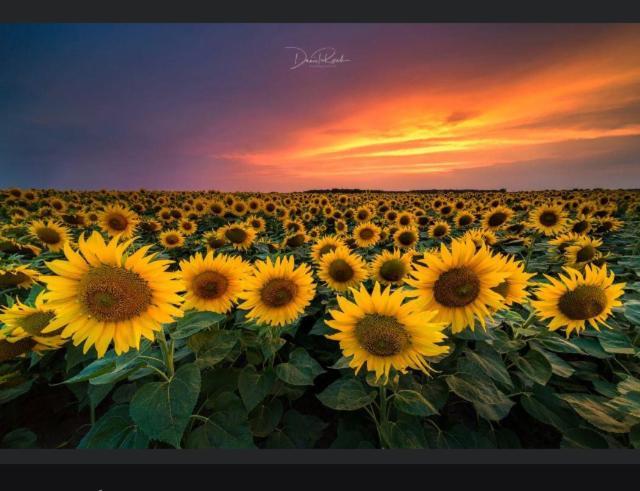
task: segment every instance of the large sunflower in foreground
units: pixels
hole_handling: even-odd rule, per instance
[[[261,323],[277,326],[283,326],[296,320],[310,303],[315,295],[315,286],[309,266],[305,264],[296,267],[292,255],[286,258],[278,257],[273,263],[271,258],[255,261],[253,274],[249,277],[244,279],[244,291],[240,294],[240,298],[245,301],[239,305],[240,309],[249,310],[246,317]]]
[[[446,337],[443,331],[447,324],[432,322],[435,312],[417,311],[413,308],[414,302],[403,303],[407,296],[401,288],[392,293],[389,286],[383,292],[377,281],[370,295],[363,285],[359,290],[352,288],[354,303],[341,296],[336,297],[341,310],[330,310],[331,319],[325,323],[339,332],[325,337],[338,341],[344,357],[351,357],[349,364],[357,373],[366,363],[366,370],[375,372],[377,378],[388,375],[392,368],[404,374],[411,367],[427,373],[430,365],[425,357],[433,357],[446,353],[449,347],[439,345]]]
[[[619,299],[622,295],[625,283],[614,283],[615,276],[612,271],[608,276],[606,266],[599,268],[595,266],[587,265],[584,272],[568,267],[564,268],[566,275],[559,275],[558,279],[545,275],[551,284],[541,286],[536,292],[538,300],[531,303],[542,320],[551,319],[548,326],[550,331],[554,331],[560,328],[565,328],[567,337],[574,331],[578,333],[585,329],[587,321],[593,328],[599,330],[599,324],[607,326],[606,319],[611,314],[612,308],[623,305]]]
[[[178,294],[181,284],[174,273],[166,271],[171,261],[165,260],[155,260],[155,254],[147,255],[150,246],[145,246],[132,253],[128,250],[132,241],[121,242],[117,236],[107,244],[99,233],[95,232],[86,241],[83,235],[78,241],[79,251],[75,251],[68,245],[63,249],[67,260],[54,260],[46,264],[56,275],[42,277],[48,288],[44,297],[48,306],[56,312],[57,316],[43,332],[50,332],[65,327],[61,334],[65,338],[72,337],[75,346],[83,342],[85,354],[94,344],[99,357],[103,357],[112,340],[117,354],[139,347],[141,336],[153,341],[155,331],[161,331],[163,323],[173,322],[174,318],[182,316],[182,311],[177,307],[183,300]]]
[[[214,256],[212,251],[203,256],[201,253],[197,253],[188,260],[180,261],[180,271],[186,293],[183,307],[185,310],[193,308],[202,311],[210,311],[218,313],[227,313],[236,301],[243,288],[243,279],[250,271],[250,266],[239,257],[233,257],[222,254]]]
[[[5,307],[0,314],[0,322],[6,325],[0,334],[0,339],[4,339],[8,342],[15,343],[26,338],[31,339],[34,343],[32,350],[37,351],[44,351],[60,348],[67,340],[56,334],[42,332],[50,323],[55,316],[55,312],[48,307],[45,303],[43,293],[40,293],[36,298],[33,306],[26,305],[18,300],[10,307]]]
[[[46,246],[50,251],[55,252],[61,251],[65,243],[69,241],[68,232],[67,228],[53,221],[43,222],[45,221],[36,220],[30,224],[29,230],[32,236]]]
[[[490,254],[484,246],[477,249],[473,241],[452,240],[451,251],[442,243],[439,253],[425,253],[422,261],[426,266],[416,265],[411,279],[406,279],[407,283],[417,289],[408,293],[416,298],[417,305],[424,310],[438,310],[433,321],[451,323],[453,333],[458,333],[468,327],[474,329],[477,320],[484,328],[486,325],[485,318],[490,316],[492,312],[499,310],[504,306],[504,297],[493,289],[509,278],[511,273],[500,270],[501,265],[500,260]]]
[[[120,205],[107,205],[99,216],[98,222],[101,228],[112,237],[119,236],[126,239],[132,237],[139,222],[139,219],[136,213]]]
[[[535,209],[530,213],[528,223],[529,227],[546,236],[556,235],[564,231],[568,223],[566,212],[564,210],[560,205],[541,205]]]
[[[349,252],[348,248],[340,247],[322,256],[319,266],[318,273],[318,277],[328,285],[332,289],[338,291],[344,291],[351,287],[355,286],[368,278],[368,271],[366,263],[358,256]]]

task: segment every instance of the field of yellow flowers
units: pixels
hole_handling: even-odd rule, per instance
[[[639,448],[640,442],[640,192],[622,190],[403,192],[220,193],[216,192],[102,191],[96,192],[10,189],[0,192],[0,448],[14,448]]]

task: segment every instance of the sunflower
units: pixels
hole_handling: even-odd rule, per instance
[[[339,247],[346,247],[346,245],[342,239],[334,236],[328,235],[330,236],[325,236],[318,240],[311,248],[311,253],[313,261],[319,263],[323,255],[336,249]]]
[[[264,232],[266,229],[266,223],[264,218],[257,216],[253,215],[249,216],[245,222],[248,226],[252,228],[258,233]]]
[[[296,232],[285,237],[282,243],[281,247],[297,248],[303,246],[307,242],[309,238],[306,233],[302,232]]]
[[[227,242],[224,237],[220,237],[216,231],[210,231],[202,235],[203,239],[206,245],[208,251],[215,251],[220,248],[224,246]]]
[[[255,261],[253,274],[244,280],[244,291],[240,294],[240,298],[245,301],[239,305],[239,309],[248,310],[247,318],[266,324],[274,326],[283,326],[296,320],[311,302],[315,294],[315,287],[309,265],[303,264],[295,268],[294,258],[290,256],[286,258],[278,257],[273,263],[271,258]]]
[[[370,274],[374,279],[384,285],[392,284],[397,285],[402,285],[411,271],[411,255],[408,253],[403,254],[396,249],[392,252],[384,251],[374,258],[370,267]]]
[[[393,237],[395,246],[402,249],[410,249],[415,247],[419,239],[419,235],[417,230],[412,227],[406,227],[398,229],[394,232]]]
[[[554,246],[558,252],[563,253],[565,252],[566,248],[582,238],[581,235],[574,232],[566,232],[568,233],[561,234],[548,241],[548,244]]]
[[[325,337],[338,341],[344,357],[351,357],[349,364],[357,373],[366,363],[366,370],[374,372],[377,379],[383,376],[388,377],[391,368],[405,374],[409,367],[427,373],[430,369],[427,358],[442,355],[448,351],[448,346],[438,345],[447,338],[443,332],[446,324],[433,322],[434,312],[417,311],[413,309],[413,302],[402,304],[407,297],[403,290],[399,289],[392,293],[389,286],[382,292],[380,284],[376,282],[370,295],[362,285],[359,290],[352,288],[355,303],[341,296],[336,297],[341,310],[333,310],[329,312],[332,318],[325,323],[338,332]]]
[[[356,226],[353,232],[353,238],[357,246],[363,248],[373,247],[380,239],[381,228],[371,222],[363,222]]]
[[[600,234],[604,234],[620,230],[624,224],[624,222],[616,218],[612,217],[602,218],[596,222],[596,233]]]
[[[471,225],[475,220],[475,219],[474,215],[468,212],[464,211],[458,213],[455,218],[456,225],[459,227],[465,227]]]
[[[34,257],[39,255],[43,250],[37,247],[30,244],[22,244],[11,238],[0,236],[0,251],[8,255],[18,254],[27,257]]]
[[[449,235],[450,231],[450,225],[445,221],[439,220],[432,224],[428,229],[429,237],[436,239],[441,239]]]
[[[560,328],[565,328],[567,337],[574,331],[579,333],[585,329],[587,321],[594,329],[599,330],[599,324],[607,326],[606,321],[613,308],[623,305],[619,299],[622,295],[625,283],[613,283],[615,276],[613,272],[608,276],[606,266],[600,267],[586,265],[584,273],[569,267],[564,268],[566,276],[561,274],[558,279],[545,275],[550,284],[543,285],[536,291],[537,301],[531,302],[541,320],[552,319],[548,326],[550,331],[554,331]]]
[[[9,342],[14,343],[23,339],[28,338],[32,339],[35,344],[31,349],[34,351],[45,351],[59,348],[67,342],[60,335],[43,333],[43,329],[47,327],[55,316],[55,312],[47,307],[44,301],[44,294],[42,291],[36,298],[34,302],[34,306],[25,305],[18,300],[10,307],[5,307],[0,314],[0,322],[5,323],[5,329],[2,330],[2,337]]]
[[[396,221],[397,225],[401,227],[409,227],[413,225],[415,221],[415,216],[413,213],[409,212],[402,212],[398,214]]]
[[[490,230],[498,230],[504,227],[508,222],[514,213],[510,208],[503,206],[498,206],[489,210],[484,214],[482,223],[485,229]]]
[[[0,268],[0,290],[14,288],[22,288],[27,289],[31,287],[35,282],[39,280],[40,274],[38,271],[29,268],[25,265],[20,265],[15,267]]]
[[[182,234],[187,236],[190,235],[194,234],[197,230],[197,224],[192,221],[188,219],[181,219],[178,226]]]
[[[372,217],[372,212],[369,208],[365,206],[360,206],[356,211],[354,215],[355,220],[360,223],[368,222]]]
[[[210,311],[218,313],[227,313],[236,301],[243,288],[242,281],[250,272],[250,266],[239,257],[233,257],[222,254],[214,256],[210,250],[204,257],[201,253],[197,253],[188,260],[180,261],[180,274],[186,290],[185,297],[184,310],[195,309],[202,311]]]
[[[126,239],[132,237],[138,224],[139,220],[136,214],[127,208],[117,204],[106,206],[100,215],[99,220],[99,226],[112,237],[119,236]]]
[[[323,255],[319,265],[318,277],[328,285],[332,289],[338,291],[345,291],[350,287],[355,286],[367,279],[368,275],[367,265],[359,256],[350,253],[348,249],[344,247],[340,247]]]
[[[592,225],[590,217],[585,216],[581,216],[576,219],[570,222],[570,231],[581,235],[585,235],[589,233],[592,229]]]
[[[86,240],[82,235],[78,242],[79,250],[75,251],[67,244],[64,248],[65,260],[54,260],[46,264],[55,275],[41,277],[49,289],[44,296],[47,306],[56,311],[56,317],[42,332],[47,333],[62,328],[61,337],[72,338],[75,346],[84,342],[84,352],[95,346],[98,357],[102,358],[112,341],[117,355],[134,348],[139,349],[141,336],[153,341],[155,331],[160,331],[163,325],[183,315],[178,306],[183,300],[178,294],[181,284],[174,273],[166,271],[171,261],[165,260],[154,260],[155,254],[147,255],[150,245],[144,246],[130,254],[131,240],[123,241],[117,236],[107,244],[99,233],[95,232]]]
[[[178,230],[173,229],[161,232],[159,239],[161,245],[166,249],[174,249],[183,246],[185,242],[185,239],[182,233]]]
[[[51,251],[56,252],[60,251],[69,239],[67,228],[53,221],[44,222],[44,221],[37,220],[32,222],[29,229],[31,235],[42,243]]]
[[[501,261],[490,254],[484,246],[477,249],[472,240],[452,240],[451,251],[442,243],[439,253],[425,253],[422,261],[426,266],[414,265],[413,278],[407,279],[407,283],[417,289],[409,294],[416,297],[417,305],[424,310],[438,310],[434,320],[451,324],[453,333],[460,332],[469,326],[473,331],[477,320],[486,329],[485,317],[490,317],[490,313],[503,308],[504,300],[501,294],[493,290],[508,278],[511,273],[500,270]]]
[[[224,226],[218,230],[218,236],[225,239],[227,242],[231,243],[234,248],[240,250],[246,250],[251,247],[255,239],[256,233],[255,229],[246,226],[241,223],[237,223]]]
[[[502,254],[497,254],[494,256],[499,262],[498,271],[506,272],[510,275],[499,284],[491,289],[500,294],[503,298],[504,305],[509,306],[515,303],[521,304],[526,300],[528,293],[526,289],[529,285],[529,281],[535,274],[526,273],[523,262],[517,261],[511,256],[506,256]]]
[[[528,224],[531,228],[538,232],[542,233],[546,236],[556,235],[564,231],[567,225],[567,220],[566,213],[560,205],[542,205],[534,209],[530,214]]]
[[[601,254],[596,248],[602,245],[602,240],[598,239],[593,239],[589,237],[583,236],[567,247],[564,252],[567,267],[568,266],[577,269],[581,269],[586,265],[600,258]]]

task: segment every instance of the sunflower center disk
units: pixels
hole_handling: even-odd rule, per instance
[[[226,291],[228,287],[228,279],[219,273],[212,271],[204,271],[192,279],[192,288],[198,297],[208,299],[213,299],[222,296]]]
[[[29,278],[25,273],[19,271],[17,272],[7,272],[1,275],[0,276],[0,288],[7,288],[14,287],[20,284],[25,281]]]
[[[328,245],[324,245],[319,251],[320,256],[321,256],[336,249],[337,248],[335,245],[331,244],[326,244]]]
[[[355,327],[355,336],[361,346],[369,353],[380,357],[392,356],[402,352],[410,343],[410,336],[403,325],[393,317],[376,314],[368,314],[360,320],[359,320]]]
[[[165,239],[166,243],[170,245],[174,245],[178,243],[179,241],[178,236],[176,235],[167,235]]]
[[[507,216],[504,212],[498,212],[491,215],[488,221],[489,225],[493,227],[497,227],[506,222]]]
[[[541,214],[539,218],[540,223],[545,226],[550,227],[554,225],[558,222],[558,218],[557,214],[551,211],[546,211]]]
[[[41,335],[41,332],[49,323],[55,316],[54,312],[48,311],[50,312],[35,312],[21,319],[19,324],[22,329],[29,334],[33,336],[37,336]]]
[[[353,269],[348,262],[343,259],[337,259],[330,264],[328,271],[332,279],[338,282],[346,282],[352,279],[355,273]]]
[[[359,236],[360,234],[360,238],[364,240],[368,240],[372,239],[374,235],[374,231],[370,229],[366,228],[362,230],[361,230]]]
[[[152,292],[147,282],[136,273],[122,268],[103,265],[88,271],[80,281],[79,288],[79,299],[93,317],[100,321],[107,322],[116,322],[131,319],[143,313],[151,303],[152,297]]]
[[[113,215],[108,218],[108,223],[111,228],[117,231],[124,231],[127,227],[128,222],[127,222],[126,218],[120,215]]]
[[[559,310],[571,320],[585,320],[596,317],[604,311],[607,305],[607,298],[604,290],[596,286],[582,285],[573,290],[564,294],[559,300],[558,306]]]
[[[261,291],[261,298],[264,304],[270,307],[281,307],[286,305],[293,301],[296,296],[298,289],[297,285],[291,281],[286,279],[273,279],[264,286]]]
[[[578,222],[573,225],[573,231],[577,233],[581,233],[587,230],[589,224],[588,222],[583,220],[583,221]]]
[[[298,247],[304,244],[304,235],[302,234],[296,234],[288,239],[287,241],[287,245],[291,247]]]
[[[245,240],[246,236],[246,232],[239,228],[232,228],[226,231],[225,235],[228,240],[233,243],[241,243]]]
[[[442,226],[436,226],[433,231],[433,235],[436,237],[440,237],[446,234],[446,228]]]
[[[596,251],[594,247],[590,245],[586,245],[577,252],[576,258],[578,262],[585,262],[589,261],[595,257]]]
[[[480,290],[480,280],[475,272],[465,267],[452,269],[440,275],[434,286],[434,297],[439,304],[449,307],[462,307],[471,303],[478,297]]]
[[[56,231],[50,228],[42,228],[37,230],[37,235],[39,239],[43,242],[47,244],[57,244],[60,240],[60,234]]]
[[[466,215],[464,216],[462,216],[459,221],[459,225],[464,226],[469,225],[471,222],[471,217],[470,217]]]
[[[407,246],[412,244],[415,240],[413,233],[409,232],[402,232],[398,237],[398,241],[403,245]]]
[[[395,259],[384,262],[380,269],[380,276],[387,281],[394,282],[401,280],[405,274],[405,267],[402,261]]]

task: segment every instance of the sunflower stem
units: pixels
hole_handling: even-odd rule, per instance
[[[162,330],[157,333],[157,338],[163,357],[169,380],[172,379],[175,373],[174,362],[174,340],[171,341],[171,346],[169,347],[166,340],[164,330]]]
[[[532,235],[531,242],[529,246],[526,258],[524,264],[524,270],[526,271],[532,255],[533,250],[535,243],[538,238],[538,234],[537,232]]]

